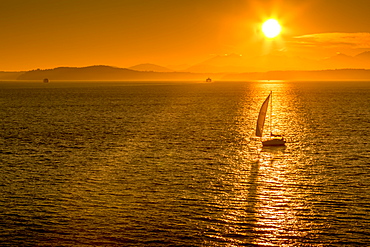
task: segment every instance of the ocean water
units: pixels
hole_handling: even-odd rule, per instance
[[[0,82],[0,190],[0,243],[6,246],[364,246],[370,243],[370,82],[304,82],[260,81],[256,82],[173,83],[125,82]],[[284,134],[288,142],[284,148],[263,148],[258,138],[254,137],[255,125],[259,108],[271,90],[273,93],[273,111],[271,128],[277,133]],[[270,128],[268,116],[266,129]]]

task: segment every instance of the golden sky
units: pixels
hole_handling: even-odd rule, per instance
[[[282,52],[286,55],[319,58],[335,55],[339,51],[351,56],[370,49],[370,0],[217,0],[26,0],[0,0],[0,25],[1,29],[0,50],[0,71],[10,71],[51,68],[62,66],[110,65],[120,67],[127,67],[142,63],[153,63],[164,66],[199,63],[215,55],[235,53],[250,57],[276,52]],[[282,32],[277,38],[269,40],[262,35],[260,28],[262,22],[269,18],[276,18],[282,26]]]

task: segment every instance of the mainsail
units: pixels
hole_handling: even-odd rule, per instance
[[[263,129],[265,121],[267,111],[268,107],[268,105],[271,94],[270,93],[262,105],[259,113],[257,122],[256,131],[256,136],[261,137],[262,137],[263,133]]]

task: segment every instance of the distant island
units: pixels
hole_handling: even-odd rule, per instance
[[[143,71],[143,66],[140,66],[141,71],[137,70],[99,65],[84,67],[62,67],[51,69],[47,69],[43,70],[39,69],[21,72],[0,72],[0,80],[4,81],[7,80],[42,81],[46,78],[51,81],[71,81],[75,80],[84,81],[206,81],[207,78],[212,78],[212,81],[218,80],[231,81],[260,80],[370,80],[370,69],[339,69],[317,70],[300,70],[278,71],[258,72],[236,73],[205,73],[183,72],[169,71],[165,72],[151,71]],[[155,68],[155,65],[150,65],[150,68]],[[162,66],[161,71],[166,70]]]
[[[204,80],[209,76],[207,74],[184,72],[166,72],[144,71],[100,65],[92,66],[78,68],[74,67],[62,67],[51,69],[42,70],[38,69],[24,72],[15,78],[17,80],[40,80],[40,81],[47,77],[50,81],[57,80],[74,80],[95,81],[99,80],[116,81],[141,81],[146,80],[150,81],[169,80]]]

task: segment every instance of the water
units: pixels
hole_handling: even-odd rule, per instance
[[[370,82],[261,82],[229,82],[203,83],[53,82],[48,84],[25,82],[0,82],[0,159],[1,163],[0,184],[1,191],[0,206],[0,240],[3,245],[21,246],[231,246],[355,246],[370,244],[370,143]],[[259,107],[272,89],[273,93],[273,127],[275,132],[284,133],[288,142],[285,148],[262,148],[259,140],[254,137],[254,130]]]

